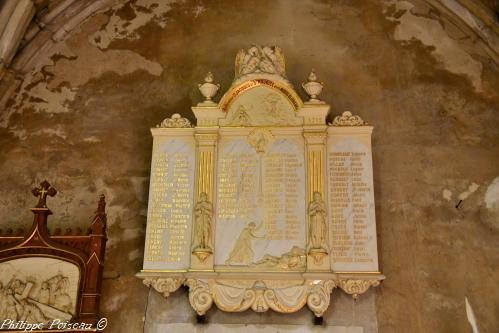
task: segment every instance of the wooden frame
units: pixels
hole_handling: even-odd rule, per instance
[[[99,198],[98,208],[87,232],[83,235],[79,229],[75,234],[68,228],[65,235],[60,235],[60,230],[56,230],[55,235],[50,235],[47,226],[48,216],[52,214],[51,210],[46,207],[46,195],[54,196],[56,192],[46,180],[39,188],[33,190],[33,194],[40,198],[36,207],[31,209],[34,214],[34,219],[30,231],[22,237],[22,231],[18,231],[16,236],[10,229],[5,235],[0,231],[0,263],[22,258],[40,257],[58,259],[76,265],[80,273],[75,314],[71,321],[93,325],[100,319],[99,306],[101,295],[101,290],[106,239],[106,229],[105,198],[103,194]]]

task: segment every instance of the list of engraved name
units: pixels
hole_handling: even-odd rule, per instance
[[[268,153],[262,156],[252,153],[232,153],[223,155],[219,160],[218,197],[218,220],[243,220],[252,221],[258,215],[258,210],[262,209],[263,226],[265,231],[265,238],[269,240],[299,240],[299,220],[297,209],[300,198],[298,186],[302,186],[297,180],[300,176],[300,169],[303,170],[303,163],[296,154],[288,153]],[[259,226],[262,221],[253,221]]]
[[[365,152],[333,152],[328,154],[329,172],[329,180],[330,196],[329,196],[331,211],[331,228],[333,240],[332,247],[332,255],[336,263],[365,263],[372,262],[373,260],[366,246],[370,239],[368,233],[369,224],[368,213],[368,205],[371,189],[368,183],[363,180],[368,178],[363,176],[365,169],[364,162],[367,157]]]
[[[151,175],[150,207],[148,223],[148,239],[145,257],[145,261],[176,263],[180,262],[185,256],[187,242],[190,235],[186,235],[186,233],[192,208],[191,199],[191,186],[189,183],[189,176],[188,172],[190,167],[188,157],[186,153],[158,153],[153,160]]]

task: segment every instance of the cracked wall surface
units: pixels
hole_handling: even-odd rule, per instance
[[[162,330],[167,322],[194,323],[183,290],[166,300],[146,287],[133,275],[141,269],[142,261],[152,140],[148,129],[175,112],[194,120],[189,107],[202,100],[196,86],[210,70],[225,91],[233,79],[233,61],[238,50],[252,43],[278,45],[285,51],[287,75],[301,94],[300,85],[313,67],[325,86],[321,97],[332,105],[332,116],[350,110],[375,126],[373,140],[375,193],[381,269],[388,280],[357,303],[338,292],[333,293],[333,307],[324,317],[329,329],[335,326],[360,327],[365,333],[378,332],[470,332],[465,300],[472,306],[480,333],[499,331],[499,179],[499,67],[477,40],[424,1],[376,1],[372,0],[340,1],[312,0],[298,1],[180,1],[134,0],[116,1],[83,21],[59,41],[51,41],[30,60],[33,69],[17,79],[19,84],[0,113],[0,229],[29,227],[31,219],[29,208],[36,202],[29,189],[40,181],[47,178],[60,192],[48,202],[54,213],[49,222],[50,229],[87,228],[100,193],[107,194],[109,237],[107,250],[102,312],[109,320],[109,332],[137,332]],[[258,323],[288,323],[285,314],[225,314],[213,309],[207,315],[213,324]],[[304,331],[312,330],[310,313],[302,312],[289,322]]]

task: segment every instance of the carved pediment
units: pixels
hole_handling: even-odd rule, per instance
[[[257,85],[257,86],[235,96],[229,105],[227,105],[226,113],[226,117],[220,121],[220,125],[225,126],[292,126],[299,125],[303,122],[302,119],[296,116],[296,108],[292,100],[284,96],[284,94],[278,90],[265,85]],[[237,92],[230,92],[236,94]]]

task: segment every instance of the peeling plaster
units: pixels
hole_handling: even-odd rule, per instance
[[[122,308],[121,307],[121,306],[126,299],[128,297],[124,294],[117,294],[119,295],[109,297],[105,303],[105,307],[107,310],[108,311],[116,311]]]
[[[131,261],[137,260],[137,259],[141,258],[143,253],[142,252],[140,249],[136,249],[128,253],[128,259]]]
[[[132,228],[130,229],[125,229],[122,235],[122,240],[125,241],[137,238],[143,235],[144,233],[142,228]]]
[[[487,188],[484,199],[486,206],[487,209],[492,210],[497,210],[498,214],[499,212],[499,177],[498,177],[493,180],[493,181]]]
[[[459,304],[448,297],[445,297],[444,295],[437,293],[428,292],[426,296],[430,300],[432,301],[428,304],[430,304],[436,309],[443,309],[454,310],[459,307]]]
[[[468,189],[460,194],[458,197],[459,200],[464,200],[466,199],[472,194],[479,188],[479,185],[474,182],[470,185],[469,185]]]
[[[43,129],[32,133],[31,135],[36,135],[51,136],[55,136],[65,140],[67,139],[67,135],[63,128],[60,126],[55,127],[57,128],[45,128]]]
[[[485,206],[480,211],[480,216],[482,221],[498,231],[499,229],[499,177],[496,177],[487,188],[484,196],[484,200]]]
[[[89,143],[100,143],[102,140],[95,136],[89,136],[91,137],[87,137],[83,139],[84,142]]]
[[[482,78],[481,78],[483,66],[462,48],[456,40],[450,38],[439,21],[414,14],[412,11],[415,6],[411,3],[406,1],[387,1],[384,5],[395,5],[397,13],[404,12],[400,15],[388,17],[389,20],[400,23],[396,26],[393,37],[397,41],[409,41],[417,40],[421,41],[424,45],[434,47],[432,53],[438,61],[442,63],[445,69],[453,73],[461,75],[466,75],[471,81],[475,89],[480,92],[482,91]]]
[[[71,41],[62,41],[53,49],[51,53],[43,57],[44,61],[40,62],[33,71],[27,75],[20,88],[21,93],[16,95],[15,102],[0,120],[0,127],[7,127],[10,118],[14,112],[22,113],[25,109],[31,109],[35,112],[43,112],[53,114],[70,112],[70,103],[75,99],[79,87],[107,72],[113,72],[119,75],[126,75],[141,69],[155,76],[160,76],[164,70],[159,63],[150,61],[138,54],[128,50],[110,50],[105,52],[88,43],[88,39],[73,47],[70,46]],[[56,54],[64,57],[56,61],[52,60]]]
[[[164,29],[167,20],[165,15],[171,8],[170,4],[176,2],[171,0],[137,0],[136,3],[121,4],[117,5],[112,8],[112,14],[106,26],[92,35],[90,39],[93,44],[101,49],[105,49],[109,47],[110,43],[115,40],[125,39],[132,40],[140,39],[140,35],[137,30],[152,21]],[[135,17],[132,19],[124,19],[119,16],[118,11],[128,4],[133,11]]]
[[[446,189],[444,189],[442,193],[443,198],[448,201],[450,201],[452,198],[452,192],[450,190]]]

